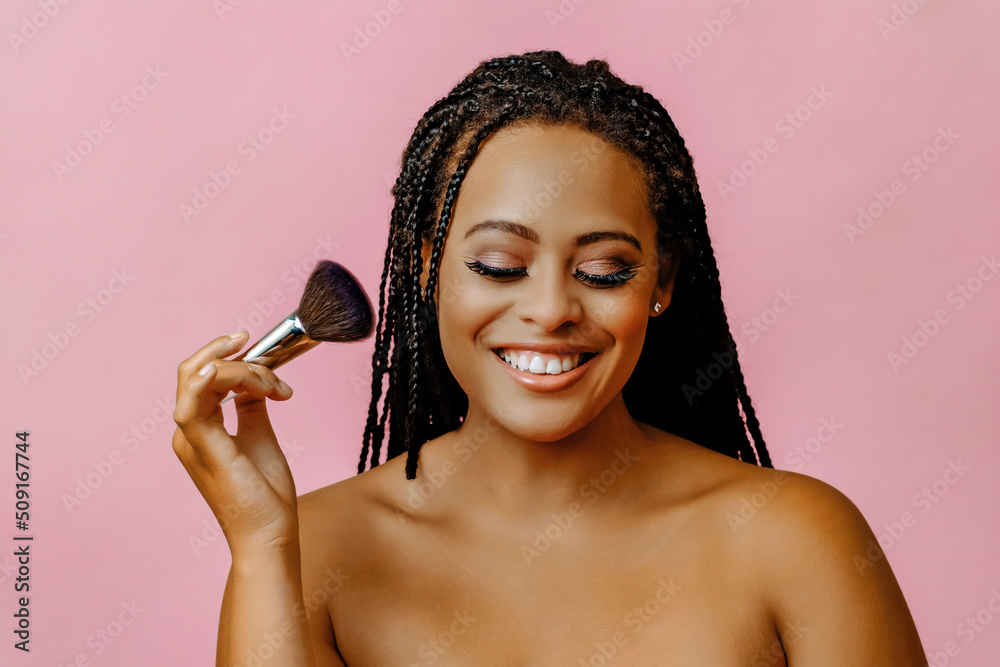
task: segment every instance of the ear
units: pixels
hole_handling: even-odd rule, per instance
[[[680,264],[680,254],[673,249],[660,250],[658,257],[659,263],[657,284],[654,288],[650,303],[650,316],[655,317],[665,312],[671,300]],[[659,308],[655,307],[658,302]]]

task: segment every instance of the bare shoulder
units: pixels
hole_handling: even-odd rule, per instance
[[[378,562],[377,553],[385,532],[392,530],[391,519],[397,509],[392,489],[399,489],[399,479],[405,478],[402,456],[362,473],[298,496],[299,535],[304,603],[318,661],[325,654],[328,661],[318,664],[335,666],[344,664],[330,654],[330,647],[337,651],[332,611],[348,587],[365,578],[367,564]]]
[[[845,494],[826,482],[800,473],[764,467],[739,461],[711,452],[709,459],[728,459],[729,464],[714,460],[712,466],[719,472],[726,471],[725,484],[720,484],[716,500],[725,512],[726,523],[732,535],[744,535],[770,541],[779,533],[787,537],[819,538],[821,533],[843,545],[851,538],[866,536],[868,525],[859,509]]]
[[[761,575],[776,578],[775,583],[802,571],[815,586],[820,577],[841,578],[843,583],[865,577],[875,568],[875,561],[884,561],[882,554],[869,553],[878,543],[861,511],[845,494],[826,482],[800,473],[753,466],[748,466],[732,489],[728,499],[725,518],[730,531],[749,547],[746,553],[755,559],[753,566]],[[779,595],[787,586],[776,589]]]
[[[674,465],[684,476],[688,494],[698,497],[702,511],[722,520],[728,534],[744,547],[751,547],[755,540],[759,549],[779,538],[785,547],[819,540],[828,549],[832,540],[840,549],[857,547],[872,536],[867,523],[859,509],[848,497],[830,484],[804,474],[764,467],[735,459],[682,439],[676,439],[675,443]],[[757,551],[740,549],[751,557]]]
[[[843,493],[830,484],[803,474],[760,467],[733,460],[731,464],[706,458],[706,465],[727,473],[710,502],[717,517],[724,520],[731,541],[734,564],[756,580],[791,664],[839,665],[926,665],[918,633],[898,582],[869,525],[859,508]]]
[[[750,592],[769,616],[787,654],[789,664],[925,667],[926,661],[913,619],[888,561],[862,512],[846,495],[828,483],[800,473],[765,468],[720,454],[682,439],[673,440],[662,465],[674,487],[670,504],[689,508],[700,533],[725,559],[729,570],[741,573],[734,585]]]
[[[401,483],[405,478],[403,457],[397,457],[369,470],[299,496],[298,503],[300,542],[303,546],[303,563],[313,554],[332,554],[336,552],[349,552],[359,542],[368,540],[373,534],[386,527],[385,522],[398,512]]]

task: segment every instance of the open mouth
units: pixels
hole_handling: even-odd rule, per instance
[[[598,353],[585,352],[569,354],[542,354],[525,350],[516,350],[508,348],[495,348],[493,353],[513,368],[522,371],[538,375],[556,375],[570,371],[586,363]]]

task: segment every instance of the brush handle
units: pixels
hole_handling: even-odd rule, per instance
[[[320,341],[313,339],[306,334],[300,320],[297,309],[276,326],[245,352],[233,359],[233,361],[244,361],[261,365],[273,370],[318,345]],[[223,400],[220,405],[233,399],[238,395],[234,393]]]

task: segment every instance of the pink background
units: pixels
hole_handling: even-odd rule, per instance
[[[0,289],[3,324],[0,492],[0,543],[13,545],[13,433],[30,430],[32,477],[32,653],[16,652],[5,629],[0,663],[63,666],[83,656],[98,665],[211,664],[229,552],[200,496],[170,449],[176,365],[198,346],[247,322],[256,338],[296,306],[304,276],[319,257],[343,261],[376,299],[399,155],[420,115],[483,58],[552,47],[577,60],[605,56],[617,73],[663,100],[695,157],[722,277],[724,296],[752,397],[775,465],[826,480],[850,496],[882,539],[930,656],[954,641],[959,651],[946,664],[984,666],[1000,655],[1000,617],[969,636],[958,624],[1000,600],[997,419],[999,282],[988,262],[1000,249],[997,227],[998,8],[995,2],[747,2],[435,2],[387,1],[323,2],[225,2],[72,2],[8,0],[0,11],[4,42],[0,49]],[[352,346],[322,346],[281,373],[297,392],[293,401],[270,408],[301,493],[355,474],[366,412],[372,339]],[[0,550],[0,627],[9,629],[15,605],[12,545]],[[180,212],[231,160],[239,170],[196,216]],[[240,144],[272,123],[281,130],[251,160]],[[140,610],[111,644],[98,639],[132,603]],[[861,233],[849,234],[862,206],[876,212],[894,198]],[[920,345],[911,359],[893,369],[888,353],[903,354],[904,338]],[[367,26],[373,35],[348,59],[341,50]],[[70,170],[55,167],[75,145],[85,156]],[[749,174],[732,192],[719,191],[736,169]],[[889,530],[908,511],[915,519],[900,535]],[[780,292],[792,301],[782,314],[772,310]],[[966,468],[958,478],[944,473],[953,462]],[[911,161],[926,151],[926,171]]]

